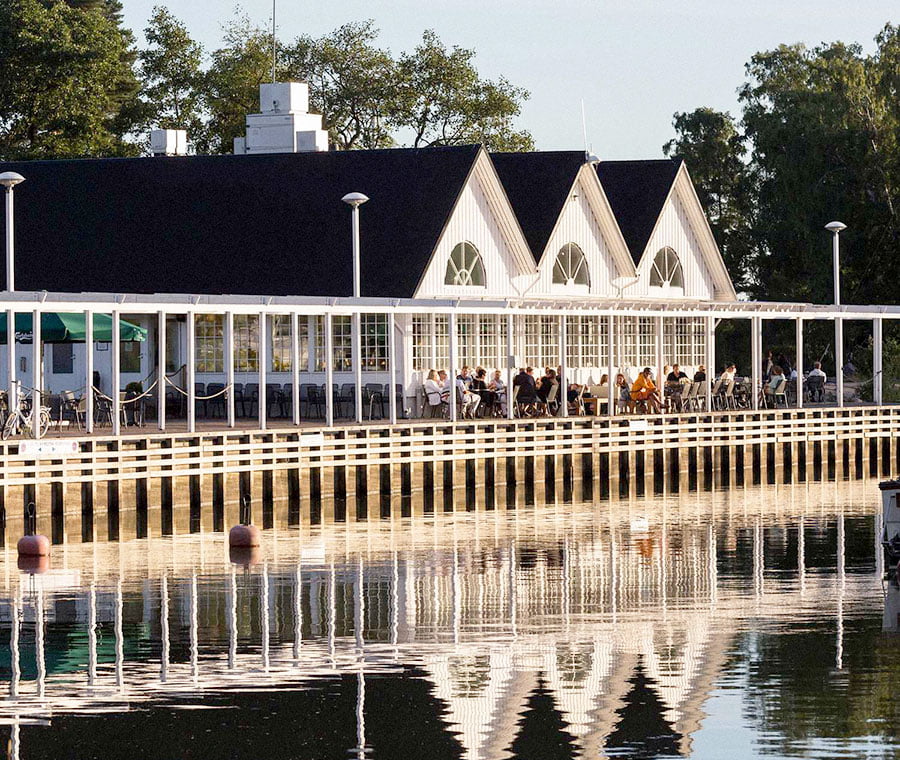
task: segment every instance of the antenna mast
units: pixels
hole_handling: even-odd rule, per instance
[[[584,151],[586,159],[589,155],[589,151],[587,135],[585,110],[584,97],[581,100],[581,111],[582,121],[583,135]]]
[[[272,83],[276,83],[276,61],[277,57],[276,48],[276,0],[273,0],[272,7]]]

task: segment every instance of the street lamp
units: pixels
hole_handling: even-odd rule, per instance
[[[6,202],[5,206],[6,224],[6,243],[5,250],[7,291],[11,292],[15,290],[14,283],[14,236],[13,213],[13,188],[26,179],[21,175],[15,172],[2,172],[0,176],[0,184],[5,188]]]
[[[843,337],[842,320],[841,316],[835,316],[835,351],[836,369],[835,373],[837,402],[839,407],[844,406],[843,381]],[[833,271],[834,303],[836,307],[841,305],[840,294],[839,256],[840,250],[839,233],[847,228],[845,224],[839,221],[832,221],[824,227],[833,234]]]
[[[353,294],[354,298],[360,298],[360,246],[359,223],[359,207],[370,199],[367,196],[358,192],[351,192],[343,197],[342,201],[352,207],[352,232],[353,264]]]

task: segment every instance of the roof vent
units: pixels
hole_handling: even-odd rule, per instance
[[[308,113],[309,103],[308,84],[300,82],[275,82],[260,84],[260,113],[246,115],[246,136],[234,139],[234,154],[249,154],[286,153],[328,151],[328,134],[322,127],[322,116]]]
[[[155,129],[150,131],[150,149],[153,156],[179,156],[187,154],[187,135],[186,130],[180,129]]]

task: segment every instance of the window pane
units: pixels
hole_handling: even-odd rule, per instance
[[[234,315],[234,336],[235,370],[241,372],[257,372],[259,368],[258,352],[259,346],[259,317],[255,315]]]
[[[139,373],[141,370],[141,347],[142,343],[137,341],[126,341],[121,343],[120,348],[120,371],[124,373]]]

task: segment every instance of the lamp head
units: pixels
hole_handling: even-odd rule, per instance
[[[25,179],[22,175],[15,172],[4,172],[0,174],[0,184],[8,190],[12,189],[12,188],[25,180]]]
[[[354,208],[357,208],[368,201],[370,199],[365,195],[358,192],[352,192],[342,197],[342,201]]]
[[[836,234],[846,229],[847,225],[839,221],[832,221],[825,226],[825,229],[831,232]]]

